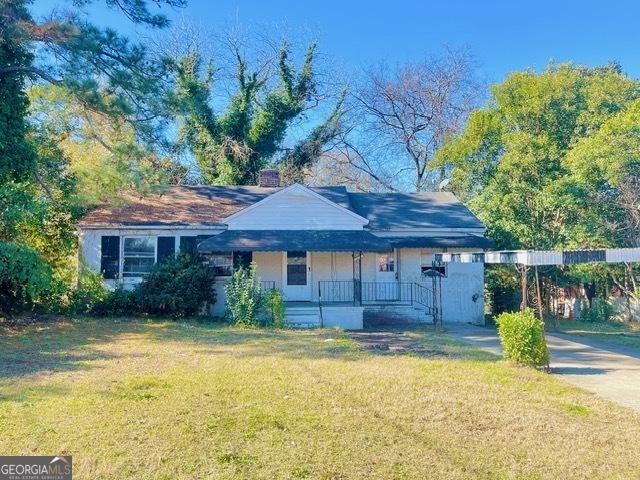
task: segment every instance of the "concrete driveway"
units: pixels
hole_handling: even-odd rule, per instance
[[[571,383],[591,391],[605,398],[634,409],[640,412],[640,351],[628,348],[595,342],[578,337],[555,333],[546,335],[551,355],[551,372]],[[445,326],[449,334],[459,340],[469,343],[497,355],[503,354],[495,329],[462,324],[450,324]]]

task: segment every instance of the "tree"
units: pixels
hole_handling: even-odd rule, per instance
[[[544,72],[537,74],[531,71],[513,73],[502,83],[492,87],[492,97],[484,108],[473,112],[464,131],[449,142],[437,153],[437,163],[451,169],[451,187],[487,225],[489,234],[501,249],[550,249],[631,246],[637,233],[637,159],[637,143],[638,115],[636,101],[640,96],[640,84],[622,73],[617,65],[594,68],[551,64]],[[551,282],[557,274],[571,274],[573,269],[550,269],[541,273]],[[574,270],[582,278],[589,281],[601,274],[593,269]]]
[[[43,22],[36,21],[29,10],[30,0],[8,0],[0,3],[0,94],[2,101],[0,108],[0,248],[10,252],[13,244],[28,260],[27,264],[42,263],[41,268],[28,270],[40,273],[27,278],[21,268],[7,268],[8,275],[22,275],[23,279],[3,279],[4,285],[19,285],[26,292],[51,282],[43,278],[36,283],[34,277],[52,274],[51,264],[58,271],[75,247],[73,225],[81,210],[73,200],[76,190],[76,179],[69,167],[69,159],[49,129],[42,127],[42,119],[30,117],[27,89],[30,83],[53,85],[94,114],[128,123],[138,137],[157,141],[161,125],[161,94],[167,66],[163,60],[151,58],[143,46],[133,44],[111,29],[101,29],[88,22],[83,10],[93,2],[89,0],[75,2],[73,11],[56,10]],[[167,23],[165,16],[152,14],[144,0],[105,0],[107,5],[121,11],[132,21],[155,28],[164,27]],[[22,307],[36,298],[35,294],[21,295],[19,303]],[[180,6],[184,0],[159,0],[152,3]]]
[[[187,168],[177,163],[172,157],[162,154],[163,148],[139,142],[135,127],[123,117],[113,117],[91,110],[66,90],[54,85],[38,85],[29,90],[32,122],[35,130],[55,143],[67,159],[67,173],[74,176],[76,188],[70,201],[87,209],[99,203],[112,203],[118,201],[124,192],[137,191],[143,193],[158,184],[180,184],[186,181],[189,173]]]
[[[608,119],[599,130],[590,135],[579,140],[567,156],[566,163],[570,173],[566,181],[568,195],[576,191],[580,192],[580,197],[584,203],[576,209],[575,215],[578,220],[571,231],[577,240],[583,244],[595,241],[604,246],[619,247],[640,247],[640,100],[635,100],[628,105],[626,109]],[[640,299],[640,285],[636,280],[639,269],[631,264],[627,264],[609,269],[614,284],[623,292],[636,299]]]
[[[548,248],[601,246],[602,242],[590,244],[584,236],[580,245],[572,243],[575,233],[568,228],[577,221],[575,207],[583,204],[585,191],[571,188],[576,182],[565,182],[570,173],[568,155],[579,141],[598,132],[608,119],[625,109],[633,99],[640,96],[639,84],[626,76],[615,65],[592,69],[570,65],[550,65],[541,75],[530,71],[511,74],[504,82],[492,88],[492,97],[485,108],[473,112],[464,131],[440,150],[437,155],[438,164],[453,169],[451,175],[451,189],[466,201],[487,225],[492,236],[501,248]]]
[[[355,89],[353,107],[356,117],[354,123],[362,127],[353,129],[353,137],[348,143],[351,148],[348,155],[358,167],[366,171],[389,188],[410,188],[416,191],[431,189],[444,178],[446,169],[442,166],[434,169],[433,160],[435,154],[447,138],[459,132],[479,98],[479,86],[473,75],[473,63],[468,54],[447,50],[443,55],[430,58],[422,62],[406,64],[395,69],[382,65],[366,72],[364,81]]]
[[[269,163],[283,163],[291,178],[298,179],[301,169],[313,162],[320,153],[323,145],[333,138],[342,113],[342,97],[326,121],[312,131],[307,138],[288,151],[284,148],[284,141],[290,127],[300,120],[307,110],[314,107],[319,100],[314,69],[316,45],[312,43],[308,48],[301,67],[296,71],[290,59],[291,52],[287,42],[282,42],[277,57],[277,75],[274,83],[265,65],[251,72],[247,61],[236,44],[231,45],[236,65],[236,92],[232,95],[224,112],[217,114],[211,106],[210,98],[214,84],[214,70],[210,64],[202,74],[203,64],[201,53],[192,50],[176,62],[176,90],[172,97],[172,104],[181,121],[180,140],[194,155],[204,180],[213,184],[252,184],[257,181],[259,170]]]

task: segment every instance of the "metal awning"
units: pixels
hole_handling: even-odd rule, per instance
[[[492,241],[484,237],[477,235],[462,235],[458,236],[420,236],[398,237],[385,237],[394,248],[475,248],[484,249],[493,248],[494,245]]]
[[[376,236],[364,230],[264,230],[228,230],[202,241],[197,248],[199,253],[214,253],[240,251],[313,251],[336,252],[381,252],[390,251],[393,247],[387,239]]]

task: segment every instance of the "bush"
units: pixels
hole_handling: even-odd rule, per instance
[[[78,284],[78,288],[69,293],[69,300],[68,311],[72,314],[93,314],[97,305],[104,301],[109,296],[109,291],[104,287],[102,275],[93,271],[88,268],[84,268],[80,274]]]
[[[138,312],[138,307],[136,304],[135,291],[127,291],[122,288],[122,286],[119,286],[115,289],[108,292],[106,298],[94,305],[94,307],[91,313],[98,316],[128,316]]]
[[[537,367],[548,367],[549,361],[549,353],[544,334],[544,323],[535,317],[533,310],[527,308],[524,312],[504,313],[500,315],[496,318],[500,340],[502,344],[505,358],[527,365]]]
[[[522,300],[520,278],[518,273],[513,266],[497,265],[489,265],[486,270],[485,275],[485,290],[487,294],[487,302],[491,312],[494,315],[498,315],[504,312],[510,312],[518,309]]]
[[[198,258],[188,254],[182,254],[176,257],[172,257],[154,266],[152,270],[137,287],[134,292],[136,303],[140,311],[144,313],[166,315],[181,317],[199,314],[206,305],[215,302],[214,282],[215,276],[213,269],[201,262]]]
[[[52,279],[52,271],[50,265],[35,251],[25,246],[12,243],[0,242],[0,313],[11,314],[30,308],[43,296],[50,286]]]
[[[584,322],[597,323],[605,323],[611,321],[615,315],[615,308],[605,300],[596,298],[592,302],[592,307],[583,307],[580,312],[579,320]]]
[[[272,323],[275,328],[283,328],[285,325],[285,309],[284,300],[281,292],[275,288],[267,291],[264,298],[264,306],[267,312],[270,314]]]
[[[259,312],[261,304],[261,294],[257,278],[257,269],[255,263],[252,263],[249,269],[239,268],[234,271],[230,279],[225,286],[227,313],[233,323],[238,325],[255,326],[260,325],[259,316]]]

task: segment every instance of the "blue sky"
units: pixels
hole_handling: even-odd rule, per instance
[[[602,64],[612,60],[618,61],[626,72],[636,78],[640,77],[640,60],[638,56],[640,4],[630,1],[501,1],[378,1],[325,0],[312,2],[301,0],[272,1],[262,0],[191,0],[186,8],[178,11],[163,9],[173,19],[199,23],[214,31],[237,25],[255,30],[283,31],[319,40],[321,50],[328,58],[347,69],[354,69],[383,60],[392,63],[415,60],[438,51],[445,45],[455,48],[466,48],[477,58],[480,76],[490,82],[500,81],[510,71],[529,68],[542,69],[551,58],[558,62],[570,61],[590,65]],[[138,33],[122,16],[99,10],[99,19],[134,36]],[[44,13],[65,1],[35,0],[34,11]]]

